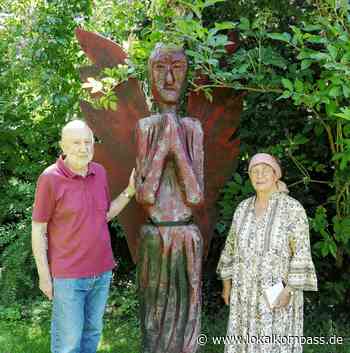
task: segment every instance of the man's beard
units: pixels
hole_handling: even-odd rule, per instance
[[[74,160],[72,162],[77,166],[75,167],[83,168],[87,166],[92,159],[92,154],[85,157],[74,157]]]

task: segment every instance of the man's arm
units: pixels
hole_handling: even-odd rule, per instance
[[[39,287],[42,292],[51,300],[53,296],[52,280],[48,264],[47,253],[47,235],[46,237],[47,229],[47,223],[41,223],[32,221],[32,249],[36,264],[39,277]]]
[[[129,184],[127,188],[115,199],[111,202],[110,208],[107,214],[107,222],[108,222],[115,217],[122,211],[132,198],[135,194],[135,169],[133,169],[129,179]]]

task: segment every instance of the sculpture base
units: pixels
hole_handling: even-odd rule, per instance
[[[141,230],[141,240],[138,267],[138,286],[140,302],[142,343],[141,353],[195,353],[197,349],[197,337],[200,332],[201,302],[201,273],[203,249],[202,238],[198,227],[194,224],[185,226],[159,227],[152,225],[144,225]]]

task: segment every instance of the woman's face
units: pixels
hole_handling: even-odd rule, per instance
[[[255,165],[250,171],[249,176],[252,184],[256,192],[271,192],[276,190],[277,177],[272,167],[264,163]]]

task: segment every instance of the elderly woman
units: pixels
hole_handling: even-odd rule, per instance
[[[226,344],[225,353],[299,353],[303,351],[298,338],[303,335],[303,291],[317,291],[317,281],[310,248],[308,220],[304,209],[299,202],[287,195],[288,190],[281,180],[281,169],[276,159],[269,154],[259,153],[252,158],[249,165],[249,177],[257,194],[241,202],[234,213],[232,224],[218,266],[218,273],[223,281],[223,291],[222,296],[226,304],[231,306],[227,334],[231,341]],[[283,288],[272,307],[268,305],[264,291],[280,282]]]

